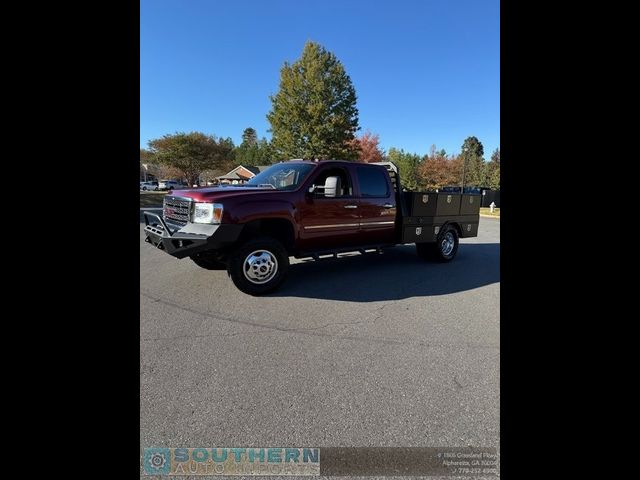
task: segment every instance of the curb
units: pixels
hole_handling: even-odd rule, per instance
[[[489,218],[498,219],[499,221],[500,217],[499,216],[495,216],[482,214],[479,214],[480,217]]]

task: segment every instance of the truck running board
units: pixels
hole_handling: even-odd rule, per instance
[[[382,254],[384,248],[389,248],[394,245],[384,245],[382,246],[375,246],[360,248],[343,249],[322,251],[318,252],[302,253],[294,257],[299,259],[306,258],[311,258],[315,261],[333,259],[337,259],[339,254],[350,253],[359,253],[362,255],[369,254]]]

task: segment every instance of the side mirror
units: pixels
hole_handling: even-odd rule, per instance
[[[326,178],[324,189],[324,196],[327,197],[332,198],[337,196],[339,192],[340,186],[340,178],[336,176],[332,176]]]

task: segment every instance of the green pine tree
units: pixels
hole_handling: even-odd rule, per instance
[[[491,189],[496,190],[500,190],[500,150],[496,149],[493,153],[490,161],[487,165],[487,177],[488,185]]]
[[[418,168],[422,159],[419,155],[406,152],[402,149],[399,150],[392,147],[388,151],[387,159],[392,162],[398,167],[401,181],[401,187],[409,191],[417,191],[419,188],[419,183]]]
[[[482,143],[474,136],[466,138],[462,146],[462,151],[461,156],[464,163],[465,177],[464,186],[485,186],[487,182],[487,175],[485,162],[483,157],[484,153],[484,149]]]
[[[247,127],[243,132],[242,137],[242,141],[241,145],[250,146],[257,146],[258,142],[256,130],[250,127]]]

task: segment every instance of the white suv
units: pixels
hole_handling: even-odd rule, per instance
[[[156,191],[159,189],[159,185],[157,181],[148,181],[146,182],[140,182],[140,190],[146,191],[149,190]]]
[[[181,183],[177,181],[171,180],[161,180],[158,185],[159,190],[165,190],[182,189],[187,188],[186,186]]]

